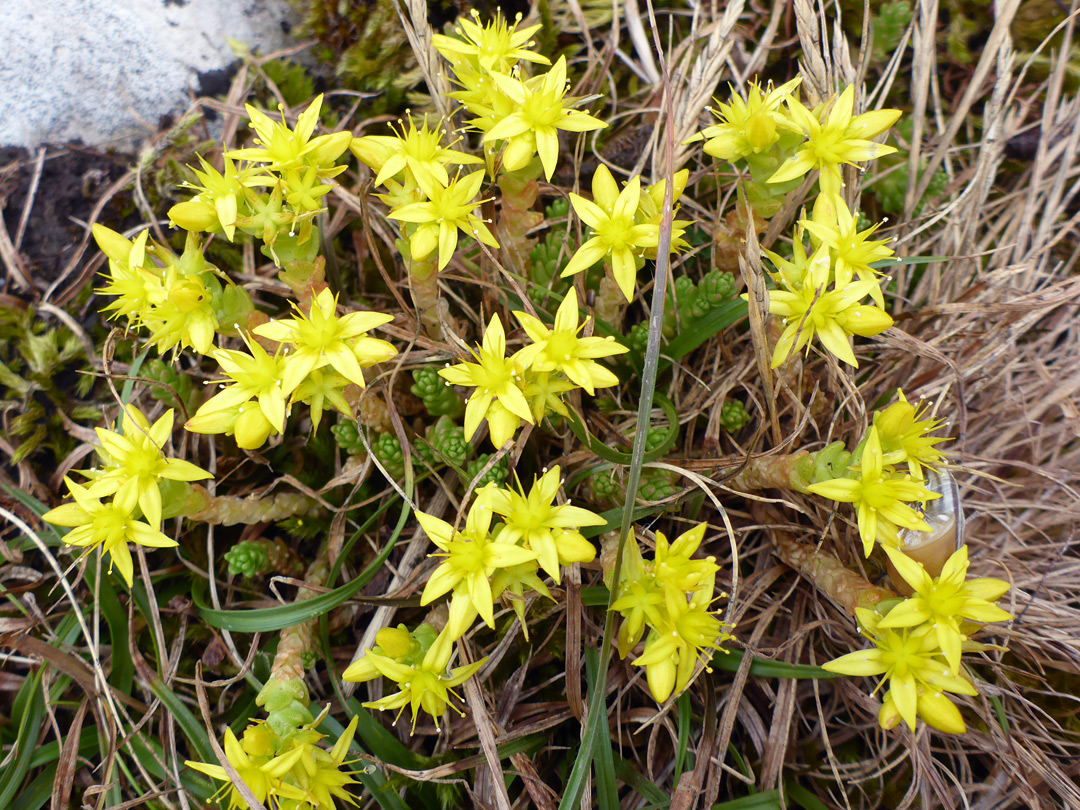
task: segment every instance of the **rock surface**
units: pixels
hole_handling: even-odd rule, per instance
[[[201,75],[220,70],[236,61],[227,39],[236,39],[265,54],[290,43],[286,30],[294,19],[287,0],[3,0],[0,4],[0,30],[7,32],[0,64],[0,145],[32,148],[43,143],[58,144],[80,139],[85,145],[126,147],[155,132],[162,116],[183,112],[189,102],[188,92],[199,90]]]

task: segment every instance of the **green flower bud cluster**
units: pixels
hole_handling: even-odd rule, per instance
[[[439,376],[436,369],[429,367],[423,367],[413,370],[412,374],[414,382],[410,389],[413,394],[422,400],[426,409],[431,416],[438,417],[447,416],[453,418],[459,418],[464,412],[464,403],[462,399],[452,386]]]
[[[549,231],[545,238],[534,247],[530,253],[531,265],[530,278],[533,283],[528,287],[527,294],[536,306],[542,306],[550,290],[562,291],[568,288],[569,284],[558,277],[562,269],[568,264],[571,253],[566,247],[566,231],[560,229],[556,231]]]
[[[677,277],[674,281],[674,295],[666,301],[663,325],[665,339],[671,339],[675,335],[680,321],[684,327],[691,320],[703,317],[726,301],[732,298],[736,289],[736,281],[732,273],[713,269],[702,278],[701,282],[696,285],[690,277],[685,275]],[[628,337],[631,348],[639,352],[645,352],[650,324],[646,320],[633,326],[630,331]]]
[[[194,386],[191,377],[159,358],[154,358],[145,362],[140,369],[141,376],[153,382],[164,385],[150,385],[149,392],[153,398],[169,407],[177,407],[177,398],[188,413],[193,413],[196,407]]]
[[[647,433],[645,442],[646,452],[650,452],[655,450],[661,446],[667,437],[668,431],[668,427],[650,427]]]
[[[874,59],[887,60],[898,46],[912,18],[913,11],[910,3],[905,0],[892,0],[880,4],[873,18],[873,24],[872,51]]]
[[[678,312],[678,321],[685,326],[689,321],[706,315],[725,301],[731,298],[735,290],[735,280],[733,274],[714,269],[705,275],[697,286],[689,276],[680,276],[674,280],[674,296],[665,304],[664,333],[669,339],[674,336],[677,328],[675,313]]]
[[[505,480],[509,471],[509,465],[508,456],[504,456],[476,482],[475,488],[478,489],[490,483],[501,485]],[[472,481],[488,463],[493,454],[482,454],[469,462],[466,468],[467,480]]]
[[[640,353],[644,354],[647,346],[649,331],[649,321],[642,321],[632,327],[628,336],[629,342],[632,349]]]
[[[243,576],[249,578],[253,578],[267,574],[270,570],[270,551],[266,540],[251,540],[238,543],[226,552],[224,556],[228,566],[228,572],[230,576]]]
[[[742,402],[738,400],[730,399],[725,401],[721,408],[720,421],[720,425],[727,433],[735,433],[742,429],[750,420],[750,416],[747,412]]]
[[[559,275],[570,259],[571,251],[566,249],[567,229],[561,226],[549,230],[542,241],[535,245],[530,253],[531,264],[530,278],[533,283],[528,289],[528,294],[533,303],[539,306],[543,304],[551,288],[560,292],[568,288],[568,283],[560,279]],[[567,218],[569,210],[569,202],[561,197],[545,207],[545,218],[549,221]]]
[[[696,289],[697,295],[693,306],[700,316],[708,313],[726,301],[734,297],[736,289],[736,281],[733,273],[713,269],[704,276]]]
[[[545,207],[544,211],[546,220],[553,220],[567,217],[570,209],[570,203],[568,198],[560,197],[555,199]]]
[[[905,159],[896,163],[900,168],[881,175],[874,183],[871,190],[884,211],[899,216],[903,211],[904,201],[909,173],[904,168],[907,164]],[[940,169],[934,173],[923,197],[916,201],[913,213],[916,217],[923,209],[925,202],[943,196],[948,185],[948,175]],[[882,161],[883,168],[889,164]]]
[[[585,489],[589,502],[599,507],[613,508],[622,497],[622,487],[612,474],[612,470],[607,467],[597,467],[591,471],[585,479]]]
[[[337,424],[332,426],[331,430],[339,447],[350,455],[361,455],[365,452],[364,445],[359,435],[359,430],[355,421],[350,419],[343,419]]]
[[[650,501],[659,501],[677,494],[681,491],[678,482],[678,474],[668,470],[653,468],[646,468],[642,472],[637,498]]]
[[[448,463],[456,467],[462,467],[472,452],[472,445],[464,438],[464,429],[447,416],[443,416],[427,429],[425,438],[416,440],[413,445],[416,455],[432,467]]]
[[[902,214],[910,172],[908,168],[908,153],[904,150],[880,158],[880,167],[870,190],[884,211],[888,214],[898,216]],[[916,201],[913,214],[917,216],[922,210],[926,202],[944,194],[948,184],[948,177],[944,170],[938,169],[934,174],[923,197]],[[911,119],[903,119],[895,125],[902,137],[909,142],[913,133],[913,125]],[[920,165],[920,176],[923,169]]]
[[[302,571],[302,564],[286,543],[279,539],[258,538],[239,542],[226,552],[224,557],[228,565],[229,576],[243,576],[249,579],[275,574],[282,575],[299,575]],[[320,521],[311,521],[313,525],[319,525]]]
[[[382,433],[377,435],[371,446],[372,452],[390,477],[396,480],[404,479],[405,469],[405,460],[400,441],[393,433]]]

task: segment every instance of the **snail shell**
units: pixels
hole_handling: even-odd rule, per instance
[[[924,516],[933,531],[927,532],[904,529],[899,532],[900,548],[909,557],[922,564],[931,576],[937,577],[948,558],[964,544],[965,521],[958,487],[955,480],[947,470],[925,469],[925,486],[933,492],[940,494],[940,498],[927,502]],[[913,592],[890,563],[888,567],[890,578],[894,586],[901,594],[907,596]]]

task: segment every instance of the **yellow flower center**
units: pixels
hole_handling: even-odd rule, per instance
[[[405,658],[411,650],[412,640],[408,631],[400,626],[395,628],[382,628],[376,635],[376,643],[388,657],[398,660]]]
[[[566,331],[556,331],[549,335],[544,353],[548,359],[556,363],[570,361],[575,358],[578,340],[577,336],[574,332]]]
[[[776,138],[776,124],[774,120],[767,112],[759,110],[750,115],[746,120],[745,131],[748,144],[757,152],[767,149],[772,145]]]
[[[634,222],[628,217],[610,217],[602,223],[596,233],[599,238],[613,250],[618,250],[629,246],[629,236]]]
[[[132,478],[155,477],[165,468],[165,461],[160,450],[145,437],[143,441],[133,440],[135,449],[123,459],[121,465]]]
[[[199,280],[190,279],[177,280],[170,290],[169,298],[179,312],[184,313],[190,313],[201,307],[207,297],[206,289]]]

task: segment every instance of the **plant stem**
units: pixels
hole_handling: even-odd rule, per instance
[[[527,237],[528,232],[542,223],[544,218],[542,214],[533,210],[539,191],[538,179],[543,171],[539,159],[535,158],[526,167],[512,172],[502,172],[496,181],[501,193],[495,230],[501,250],[515,269],[526,269],[529,265],[529,253],[536,244],[538,239]]]
[[[312,641],[317,619],[283,628],[268,680],[256,699],[256,703],[264,708],[267,714],[267,723],[280,739],[285,739],[300,727],[313,721],[309,706],[309,694],[304,681],[306,659],[312,648]],[[330,570],[329,543],[324,543],[309,568],[294,600],[294,605],[318,596],[320,587],[325,584]]]
[[[396,246],[406,263],[409,274],[409,288],[420,322],[428,336],[437,340],[442,337],[441,314],[448,310],[448,306],[441,297],[438,285],[438,265],[437,250],[421,261],[413,257],[407,240],[403,238],[396,240]]]
[[[754,491],[768,489],[799,489],[792,484],[792,476],[799,462],[810,454],[806,451],[799,451],[795,453],[751,458],[744,469],[733,478],[729,484],[732,488],[744,491]]]
[[[896,598],[897,594],[890,590],[872,585],[864,577],[850,569],[833,555],[810,544],[798,541],[789,532],[773,529],[775,553],[784,563],[795,569],[819,590],[834,601],[849,615],[854,616],[856,608],[872,606],[886,599]]]
[[[184,506],[183,515],[192,521],[220,525],[271,523],[295,516],[321,512],[322,506],[313,498],[297,493],[280,493],[265,497],[256,495],[245,497],[212,495],[204,488],[198,485],[192,485],[190,494]]]

